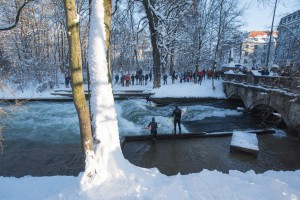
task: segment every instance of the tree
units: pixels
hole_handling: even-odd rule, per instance
[[[151,8],[156,2],[156,0],[143,0],[143,5],[145,9],[147,18],[149,23],[150,36],[151,40],[152,48],[153,54],[152,52],[153,58],[153,65],[154,75],[153,88],[159,88],[160,86],[161,73],[160,62],[160,54],[158,44],[158,33],[156,29],[158,21],[158,19]]]
[[[74,104],[76,108],[78,115],[80,128],[82,147],[84,152],[93,151],[93,140],[92,136],[91,123],[88,106],[87,105],[85,96],[84,92],[82,70],[82,62],[81,47],[79,33],[79,19],[76,11],[76,7],[75,0],[65,0],[65,9],[67,24],[67,28],[70,53],[71,78],[72,82],[72,89],[74,100]]]
[[[112,83],[112,79],[111,60],[110,48],[111,28],[111,23],[112,5],[112,0],[105,0],[103,1],[105,13],[104,16],[104,20],[106,36],[106,48],[107,54],[106,52],[107,57],[108,67],[108,77],[109,83]]]
[[[25,2],[17,9],[17,13],[15,19],[13,23],[8,25],[4,27],[0,27],[0,31],[3,31],[10,30],[16,27],[18,23],[20,18],[21,12],[26,5],[35,0],[25,0]]]

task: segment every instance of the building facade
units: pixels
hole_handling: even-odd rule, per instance
[[[270,48],[270,52],[269,50],[270,32],[268,31],[251,31],[248,35],[243,41],[241,47],[241,54],[240,63],[250,65],[255,67],[260,68],[273,65],[273,63],[275,52],[276,42],[277,36],[277,32],[273,32],[271,39]],[[269,51],[269,56],[268,54]]]
[[[286,16],[282,18],[281,19],[278,28],[278,36],[277,45],[275,53],[275,63],[281,67],[290,67],[294,69],[299,69],[300,67],[300,10],[297,11]]]

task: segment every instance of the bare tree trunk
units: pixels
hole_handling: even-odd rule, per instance
[[[170,70],[169,71],[171,75],[173,74],[174,70],[174,48],[171,49],[170,60]]]
[[[221,37],[221,33],[222,19],[223,6],[224,0],[221,0],[220,8],[219,23],[217,37],[217,42],[215,50],[213,65],[212,70],[212,89],[215,90],[214,79],[215,75],[215,71],[217,62],[216,63],[217,56],[219,52],[219,49]]]
[[[93,142],[90,117],[89,113],[84,92],[82,70],[82,60],[80,40],[79,33],[79,22],[76,21],[77,17],[75,0],[65,0],[65,10],[67,22],[67,31],[69,44],[70,54],[71,77],[72,83],[72,88],[74,100],[74,104],[76,108],[79,120],[80,129],[82,146],[84,152],[93,151]]]
[[[154,77],[153,82],[153,88],[158,88],[161,86],[160,83],[161,74],[160,65],[160,55],[158,46],[157,41],[157,36],[158,38],[157,32],[155,28],[155,20],[157,20],[156,17],[152,12],[150,7],[149,6],[149,2],[153,4],[156,1],[154,0],[143,0],[143,4],[146,11],[147,18],[149,22],[149,27],[150,31],[152,48],[153,52],[153,73]]]
[[[112,83],[111,64],[110,56],[111,57],[110,51],[110,47],[111,29],[111,22],[112,4],[112,0],[104,0],[103,3],[104,9],[105,11],[104,16],[104,20],[106,36],[106,51],[108,67],[108,79],[109,83]]]

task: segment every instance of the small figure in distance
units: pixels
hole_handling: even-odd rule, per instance
[[[148,103],[151,105],[150,97],[151,95],[149,92],[149,94],[146,98],[146,103],[150,102]]]
[[[158,126],[157,122],[155,122],[155,118],[153,117],[152,116],[152,121],[149,123],[147,127],[149,128],[152,136],[152,144],[155,144],[157,134],[157,130]]]
[[[70,78],[71,77],[67,76],[65,78],[65,82],[66,88],[69,88]]]
[[[176,105],[174,110],[173,111],[172,115],[174,118],[174,133],[176,136],[176,124],[178,124],[179,130],[179,134],[181,134],[181,120],[182,110],[178,108],[178,106]]]

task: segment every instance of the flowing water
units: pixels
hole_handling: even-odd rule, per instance
[[[12,176],[19,177],[27,175],[38,176],[61,175],[77,175],[84,170],[84,155],[81,151],[80,137],[76,112],[72,102],[28,102],[20,106],[10,106],[6,104],[1,104],[2,109],[6,111],[9,117],[1,117],[1,125],[5,125],[2,132],[4,149],[0,159],[0,176]],[[253,169],[257,172],[262,172],[270,169],[277,170],[294,170],[300,168],[299,163],[300,144],[297,139],[286,135],[278,130],[279,135],[268,135],[258,136],[260,152],[257,159],[237,154],[228,154],[228,146],[231,137],[219,138],[208,138],[190,141],[191,148],[186,152],[187,148],[183,146],[181,151],[183,156],[177,156],[175,161],[171,149],[184,144],[177,143],[163,142],[159,145],[170,145],[167,152],[160,152],[147,143],[137,147],[140,151],[131,152],[124,150],[124,156],[131,162],[139,166],[148,167],[156,167],[164,173],[170,175],[180,173],[198,172],[202,169],[215,169],[225,172],[231,169],[236,169],[242,171]],[[243,130],[261,129],[260,119],[249,113],[238,112],[236,108],[244,106],[239,102],[220,100],[211,101],[191,104],[179,105],[180,109],[185,107],[186,111],[182,118],[182,133],[189,133],[216,132],[222,131]],[[174,105],[160,107],[153,105],[146,104],[144,100],[128,100],[115,102],[118,115],[118,120],[120,136],[131,135],[149,134],[149,130],[145,129],[153,116],[160,125],[158,130],[159,134],[170,134],[173,130],[171,116]],[[206,162],[196,162],[195,166],[187,165],[187,158]],[[146,157],[140,156],[140,152],[148,153]],[[180,165],[167,164],[172,161]],[[200,150],[201,154],[194,152]]]

